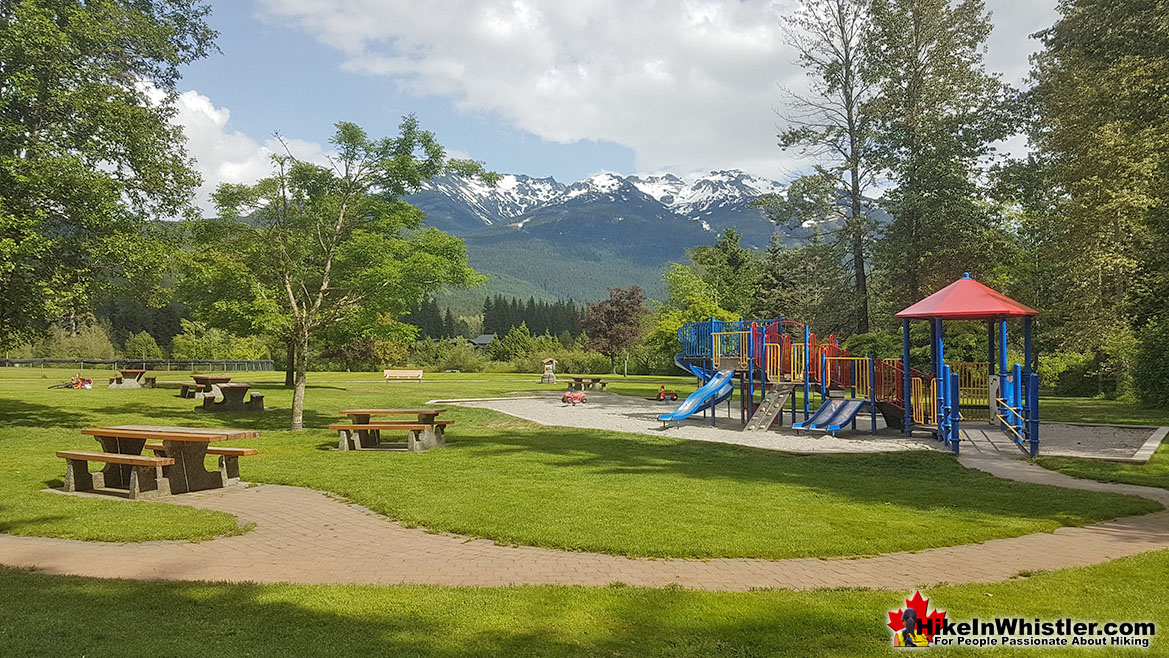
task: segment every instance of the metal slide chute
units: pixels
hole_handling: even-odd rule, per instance
[[[869,401],[862,399],[851,399],[829,398],[820,406],[812,417],[806,421],[793,424],[793,429],[813,429],[834,432],[849,425],[857,415]]]
[[[660,415],[658,419],[667,422],[679,422],[698,412],[703,411],[728,399],[734,392],[734,370],[720,370],[715,373],[696,391],[687,397],[677,409],[672,412]]]

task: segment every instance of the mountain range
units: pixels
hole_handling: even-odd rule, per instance
[[[427,223],[465,239],[472,266],[492,279],[485,288],[452,296],[447,303],[469,313],[487,293],[543,299],[597,299],[607,295],[607,288],[641,285],[651,297],[662,295],[661,274],[668,261],[684,261],[686,249],[712,243],[727,227],[737,228],[746,246],[765,247],[777,231],[784,242],[794,244],[808,239],[814,226],[778,227],[750,203],[763,194],[783,193],[784,187],[777,182],[735,170],[723,170],[687,180],[674,175],[630,176],[602,173],[570,184],[518,174],[504,174],[496,185],[490,187],[477,180],[448,175],[429,180],[420,191],[406,199],[426,212]]]

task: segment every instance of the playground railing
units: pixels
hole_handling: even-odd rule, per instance
[[[911,381],[911,401],[914,423],[920,425],[935,425],[937,416],[937,379],[930,379],[927,384],[921,377],[913,377]]]
[[[855,394],[859,397],[868,397],[872,388],[872,382],[870,378],[869,358],[865,357],[839,356],[825,356],[825,369],[823,385],[830,388],[834,382],[838,387],[855,389]]]
[[[712,355],[716,360],[728,359],[735,360],[740,368],[747,368],[750,358],[748,347],[751,339],[751,331],[741,331],[712,332]]]
[[[990,362],[948,362],[952,373],[956,373],[959,379],[958,394],[958,402],[964,418],[968,419],[989,420],[990,410],[989,382]]]

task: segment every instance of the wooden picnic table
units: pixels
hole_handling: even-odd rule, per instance
[[[445,408],[430,409],[421,408],[419,409],[358,409],[341,411],[339,415],[348,416],[353,424],[368,424],[372,415],[417,415],[417,422],[433,425],[437,416],[447,411]]]
[[[143,388],[145,383],[149,387],[153,387],[155,377],[146,378],[148,382],[143,382],[143,377],[146,372],[144,369],[120,369],[118,375],[109,377],[109,388]]]
[[[205,395],[209,394],[213,397],[222,397],[220,386],[230,382],[233,377],[226,375],[192,375],[191,378],[195,383],[193,387],[186,384],[183,385],[180,397],[200,398]]]
[[[569,386],[577,390],[593,389],[598,385],[603,392],[608,382],[599,377],[589,377],[571,376],[572,382]]]
[[[234,382],[217,384],[222,400],[217,402],[214,396],[206,392],[203,397],[203,405],[194,409],[205,411],[264,411],[263,394],[253,393],[250,401],[245,401],[251,383]]]
[[[381,441],[381,429],[412,431],[411,439],[407,441],[407,448],[423,450],[433,446],[445,445],[445,426],[454,421],[438,421],[436,416],[448,410],[444,408],[415,408],[411,409],[361,409],[343,410],[340,414],[349,418],[349,425],[333,425],[329,428],[340,430],[339,449],[344,450],[386,446]],[[371,417],[376,415],[403,416],[415,416],[416,420],[408,421],[391,420],[371,423]]]
[[[238,472],[232,477],[222,462],[216,471],[207,471],[204,464],[210,443],[260,437],[260,431],[230,429],[135,425],[121,425],[109,427],[84,429],[83,434],[93,436],[101,445],[104,452],[131,455],[141,455],[148,440],[161,441],[167,457],[174,460],[173,465],[163,466],[163,475],[169,482],[169,493],[180,493],[225,487],[238,481]],[[130,467],[123,464],[108,463],[102,472],[105,487],[128,487],[130,482]]]

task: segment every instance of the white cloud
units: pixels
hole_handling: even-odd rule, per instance
[[[576,0],[569,2],[505,0],[259,0],[271,16],[293,24],[346,55],[345,70],[392,77],[410,94],[450,98],[461,111],[498,116],[510,125],[556,143],[604,139],[633,149],[637,169],[682,172],[734,167],[774,177],[799,165],[776,147],[778,86],[803,88],[804,74],[793,64],[794,53],[782,43],[778,20],[797,3],[793,0]],[[1036,46],[1026,35],[1051,23],[1055,0],[989,0],[998,26],[989,44],[988,63],[1015,83],[1027,73],[1026,57]]]
[[[274,136],[261,143],[250,136],[229,127],[230,111],[227,107],[217,107],[210,98],[193,90],[180,93],[176,100],[177,113],[174,121],[182,126],[187,139],[187,151],[196,161],[195,168],[205,179],[197,194],[196,204],[205,212],[211,213],[210,193],[221,183],[252,183],[272,173],[270,156],[275,152],[283,152],[284,148]],[[324,164],[324,150],[320,144],[296,139],[284,138],[290,151],[298,158]]]

